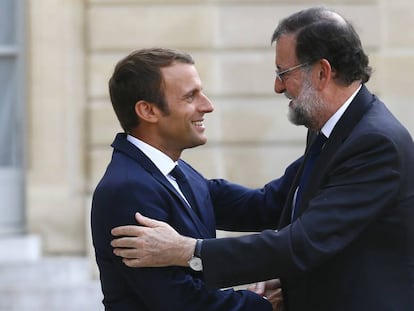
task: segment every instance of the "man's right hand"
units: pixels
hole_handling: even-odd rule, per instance
[[[265,282],[259,282],[251,285],[247,288],[259,295],[264,296],[272,305],[273,311],[284,311],[283,297],[282,292],[281,284],[279,279],[270,280]]]
[[[112,229],[111,234],[116,238],[110,243],[114,249],[114,254],[123,258],[123,262],[130,267],[159,267],[175,265],[180,266],[188,266],[188,261],[193,255],[196,242],[196,239],[185,237],[180,235],[170,226],[167,223],[155,220],[136,213],[136,219],[140,226],[134,225],[120,226]]]

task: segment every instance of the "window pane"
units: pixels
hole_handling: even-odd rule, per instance
[[[8,45],[16,43],[16,30],[15,26],[16,16],[16,4],[15,0],[0,0],[0,45]]]

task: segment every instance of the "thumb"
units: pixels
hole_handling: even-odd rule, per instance
[[[138,212],[135,215],[135,217],[138,223],[144,226],[152,228],[166,226],[166,223],[149,218],[144,216]]]
[[[248,291],[249,290],[259,295],[263,296],[265,292],[265,283],[263,282],[259,282],[252,284],[248,287]]]

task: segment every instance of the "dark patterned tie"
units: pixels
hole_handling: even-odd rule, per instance
[[[172,171],[169,174],[175,178],[178,185],[190,206],[198,215],[198,210],[193,191],[192,190],[184,173],[180,168],[177,164]]]
[[[304,186],[307,182],[307,180],[312,171],[314,164],[327,140],[327,138],[324,134],[320,132],[315,139],[310,148],[307,155],[302,173],[297,192],[294,207],[292,211],[292,222],[296,218],[295,215],[296,209],[298,208],[301,198],[302,193]]]

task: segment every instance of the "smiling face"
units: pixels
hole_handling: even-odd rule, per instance
[[[205,144],[207,140],[205,133],[204,118],[204,113],[209,113],[213,111],[213,105],[207,97],[202,91],[202,84],[200,78],[194,65],[181,63],[175,63],[172,65],[161,69],[163,80],[163,87],[164,95],[168,108],[168,112],[162,113],[158,120],[157,134],[159,142],[158,148],[175,160],[179,158],[181,152],[185,149]]]

